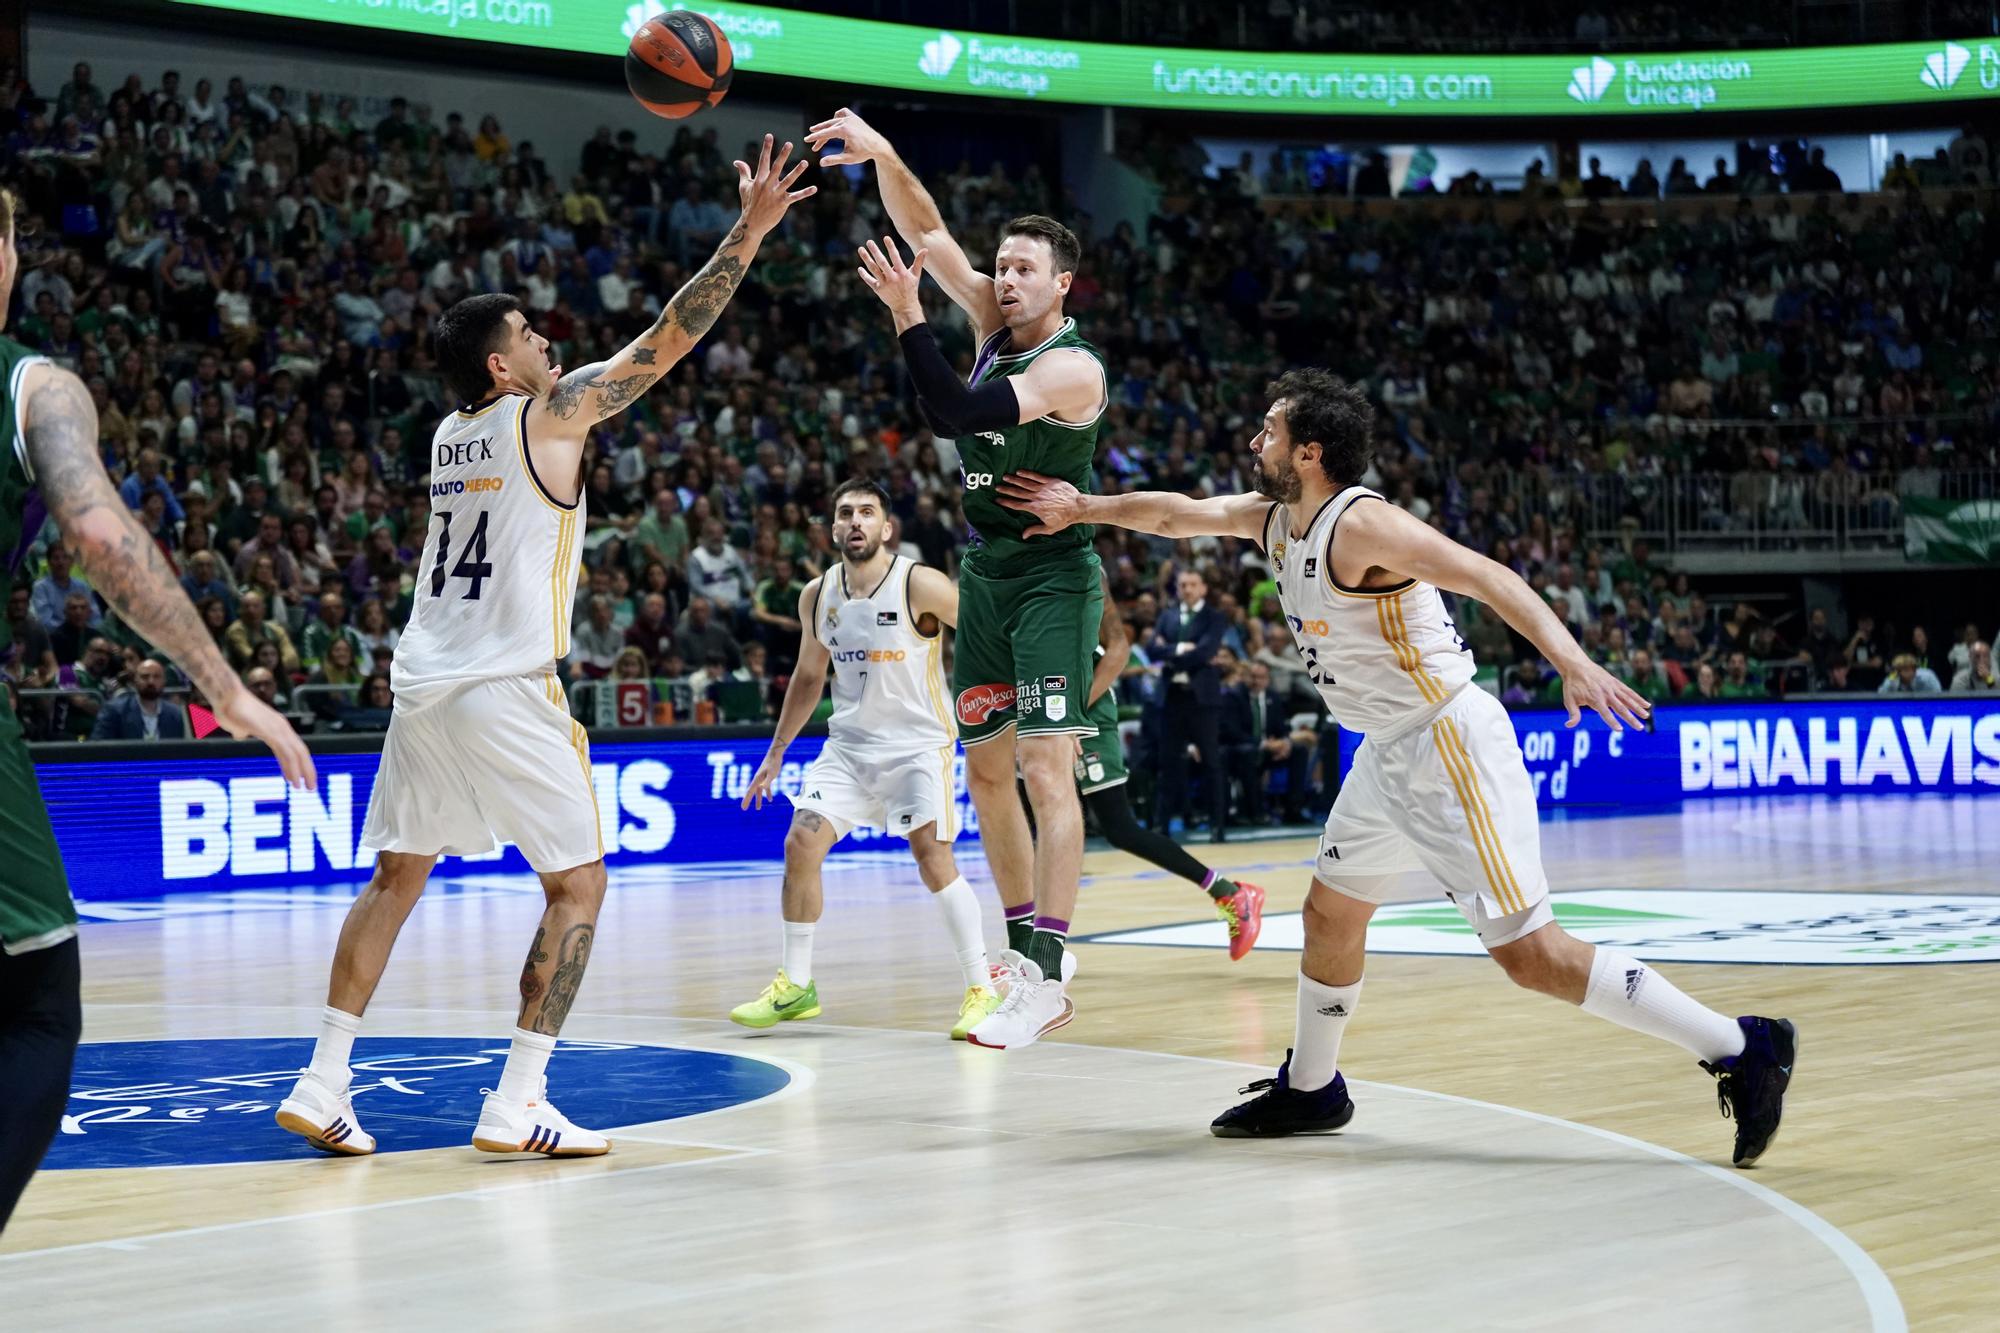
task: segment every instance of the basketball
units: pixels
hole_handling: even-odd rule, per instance
[[[691,11],[674,11],[651,18],[634,33],[624,62],[628,86],[639,103],[656,115],[671,119],[681,119],[722,101],[732,81],[734,69],[730,42],[711,19]]]

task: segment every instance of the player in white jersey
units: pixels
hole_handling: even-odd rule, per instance
[[[957,869],[951,846],[958,833],[953,774],[957,741],[942,666],[943,627],[957,625],[958,589],[944,573],[892,553],[889,496],[869,480],[849,480],[830,496],[832,536],[841,562],[804,587],[797,612],[805,632],[772,743],[742,802],[760,808],[779,788],[786,750],[815,711],[831,667],[834,705],[825,746],[800,778],[784,850],[782,962],[774,980],[757,999],[731,1010],[732,1021],[756,1029],[817,1016],[822,1009],[812,970],[812,938],[823,907],[822,864],[836,841],[864,824],[907,839],[921,876],[942,911],[964,987],[951,1037],[957,1041],[1000,1004],[990,980],[977,897]]]
[[[276,1113],[280,1125],[327,1152],[372,1153],[375,1140],[359,1127],[349,1090],[352,1043],[395,941],[440,854],[485,854],[501,842],[515,843],[541,880],[547,903],[521,974],[519,1017],[496,1089],[487,1096],[471,1141],[480,1150],[580,1157],[608,1151],[606,1138],[571,1123],[546,1100],[546,1066],[587,965],[606,881],[586,736],[569,712],[555,665],[566,654],[584,523],[581,467],[590,430],[627,407],[694,347],[732,296],[764,238],[793,203],[815,192],[792,189],[806,162],[786,171],[791,144],[774,158],[768,135],[756,170],[737,162],[742,216],[706,265],[668,302],[655,324],[608,361],[563,374],[511,295],[468,296],[439,316],[433,333],[439,368],[463,406],[440,422],[432,444],[432,514],[412,613],[392,664],[395,704],[361,841],[378,854],[373,877],[343,925],[313,1060]]]
[[[1397,872],[1424,867],[1434,874],[1510,979],[1622,1026],[1682,1045],[1716,1078],[1723,1110],[1738,1122],[1733,1162],[1748,1167],[1776,1134],[1797,1044],[1791,1023],[1754,1016],[1733,1021],[1697,1003],[1638,959],[1570,937],[1553,919],[1541,864],[1535,795],[1510,720],[1494,698],[1471,683],[1474,664],[1439,595],[1442,588],[1487,603],[1561,671],[1571,727],[1591,708],[1615,730],[1644,724],[1646,701],[1589,659],[1542,599],[1512,571],[1451,540],[1357,483],[1368,469],[1373,414],[1363,394],[1325,371],[1291,371],[1271,387],[1272,403],[1254,440],[1258,493],[1197,500],[1165,492],[1090,497],[1059,481],[1017,472],[1003,484],[1010,506],[1034,513],[1050,531],[1076,523],[1106,523],[1174,537],[1233,536],[1257,542],[1270,558],[1286,616],[1311,677],[1339,725],[1367,734],[1328,819],[1304,913],[1306,941],[1299,979],[1295,1044],[1276,1077],[1253,1085],[1262,1095],[1223,1114],[1211,1128],[1224,1138],[1336,1131],[1354,1112],[1336,1065],[1340,1038],[1359,997],[1368,921]]]

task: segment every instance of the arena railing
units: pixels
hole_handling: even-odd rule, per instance
[[[1644,476],[1570,474],[1543,470],[1508,473],[1489,484],[1496,500],[1511,496],[1523,517],[1542,513],[1556,528],[1574,524],[1593,542],[1646,540],[1660,553],[1807,551],[1834,553],[1900,553],[1904,546],[1902,497],[1908,493],[1953,500],[2000,499],[2000,470],[1852,473],[1751,471]]]

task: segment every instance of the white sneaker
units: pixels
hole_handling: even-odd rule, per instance
[[[575,1125],[548,1101],[546,1076],[540,1082],[536,1098],[525,1102],[512,1101],[489,1089],[471,1142],[475,1148],[492,1153],[537,1153],[552,1157],[593,1156],[607,1154],[612,1144],[605,1137]]]
[[[1024,960],[1024,956],[1016,951],[1004,950],[999,961],[989,963],[989,975],[992,988],[1004,995],[1006,991],[1020,976],[1017,963]],[[1078,959],[1074,952],[1065,947],[1060,964],[1062,983],[1065,988],[1072,981],[1078,970]]]
[[[308,1066],[276,1111],[275,1118],[280,1127],[305,1138],[312,1147],[331,1153],[346,1155],[367,1155],[375,1150],[376,1140],[359,1126],[349,1091],[352,1073],[336,1088]]]
[[[1036,963],[1011,950],[1002,953],[1002,963],[1010,967],[1014,977],[1000,1006],[967,1034],[968,1043],[994,1049],[1009,1049],[1027,1046],[1072,1020],[1075,1007],[1063,991],[1063,981],[1045,979]]]

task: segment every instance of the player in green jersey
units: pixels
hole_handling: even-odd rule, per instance
[[[131,627],[173,657],[203,691],[220,723],[235,735],[262,738],[274,751],[287,778],[300,787],[316,782],[311,756],[288,723],[251,694],[225,663],[158,547],[114,489],[97,456],[98,421],[91,397],[77,377],[21,344],[0,336],[0,602],[28,572],[20,567],[27,548],[50,515],[95,588]],[[11,710],[0,709],[0,1230],[60,1125],[81,1025],[80,978],[75,914],[58,850],[22,732]],[[0,190],[0,328],[19,273],[14,198]],[[0,654],[9,646],[7,625],[0,621]]]
[[[1071,230],[1046,216],[1018,217],[1004,228],[990,274],[978,271],[948,231],[934,202],[882,134],[846,108],[809,130],[807,141],[827,167],[874,161],[885,210],[914,257],[906,266],[894,242],[863,249],[861,276],[890,309],[913,382],[934,426],[957,440],[974,543],[962,565],[953,686],[970,790],[980,815],[982,843],[1008,913],[1012,977],[1005,1002],[968,1036],[975,1045],[1024,1046],[1069,1021],[1074,1011],[1063,984],[1063,948],[1077,895],[1083,846],[1082,810],[1072,777],[1079,739],[1098,730],[1086,715],[1102,596],[1098,565],[1088,528],[1029,539],[1023,515],[998,504],[994,485],[1023,467],[1089,489],[1098,425],[1109,399],[1103,362],[1062,309],[1081,254]],[[938,347],[922,312],[918,285],[925,269],[971,320],[980,348],[970,384],[961,382]],[[1017,764],[1037,821],[1033,838],[1014,789]]]

